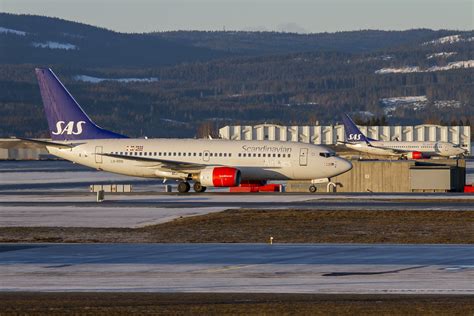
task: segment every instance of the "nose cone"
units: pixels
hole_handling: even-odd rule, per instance
[[[339,173],[340,174],[344,173],[352,169],[352,167],[353,167],[351,162],[345,159],[341,158],[338,157],[337,164],[337,169]]]

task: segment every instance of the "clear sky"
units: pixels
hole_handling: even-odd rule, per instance
[[[401,30],[416,28],[474,30],[474,0],[0,0],[0,12],[22,13],[53,16],[103,27],[122,32],[141,32],[179,30],[274,30],[300,32],[329,32],[366,29]]]

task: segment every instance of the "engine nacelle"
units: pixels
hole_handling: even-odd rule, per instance
[[[423,159],[424,157],[422,153],[420,152],[414,151],[416,152],[411,152],[407,154],[407,158],[410,159]]]
[[[199,181],[202,186],[209,187],[232,187],[239,186],[241,181],[241,173],[238,169],[230,167],[209,167],[201,170],[199,177]]]

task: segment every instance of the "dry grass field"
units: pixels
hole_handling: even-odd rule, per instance
[[[239,209],[198,216],[182,218],[167,223],[139,228],[63,228],[59,227],[47,228],[36,227],[32,228],[24,227],[0,228],[0,242],[60,242],[83,243],[109,242],[137,243],[258,243],[267,242],[271,235],[276,243],[419,243],[423,244],[440,243],[449,243],[465,244],[474,243],[474,212],[464,211],[376,211],[372,210],[348,211],[330,211],[286,209],[264,210]]]
[[[0,315],[182,315],[360,315],[474,315],[474,300],[472,296],[410,295],[331,295],[309,294],[257,294],[235,293],[0,293]]]

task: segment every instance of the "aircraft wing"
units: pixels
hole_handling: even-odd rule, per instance
[[[64,143],[60,143],[51,141],[35,139],[17,137],[11,140],[16,141],[20,143],[25,143],[33,145],[33,147],[37,146],[38,147],[44,147],[49,146],[59,148],[72,148],[80,144]],[[16,146],[21,147],[19,144]]]
[[[156,167],[164,169],[168,169],[174,171],[198,171],[207,167],[207,165],[195,163],[183,162],[163,159],[157,158],[138,156],[132,156],[115,154],[111,154],[103,153],[102,156],[112,157],[113,158],[117,158],[134,161],[148,163],[156,163],[153,165],[149,165],[150,168]]]
[[[368,141],[367,145],[373,148],[375,148],[385,150],[393,154],[403,154],[408,152],[408,151],[396,149],[380,146],[376,146],[369,142]]]
[[[336,144],[340,144],[344,145],[349,144],[354,144],[351,142],[349,142],[337,140]]]

